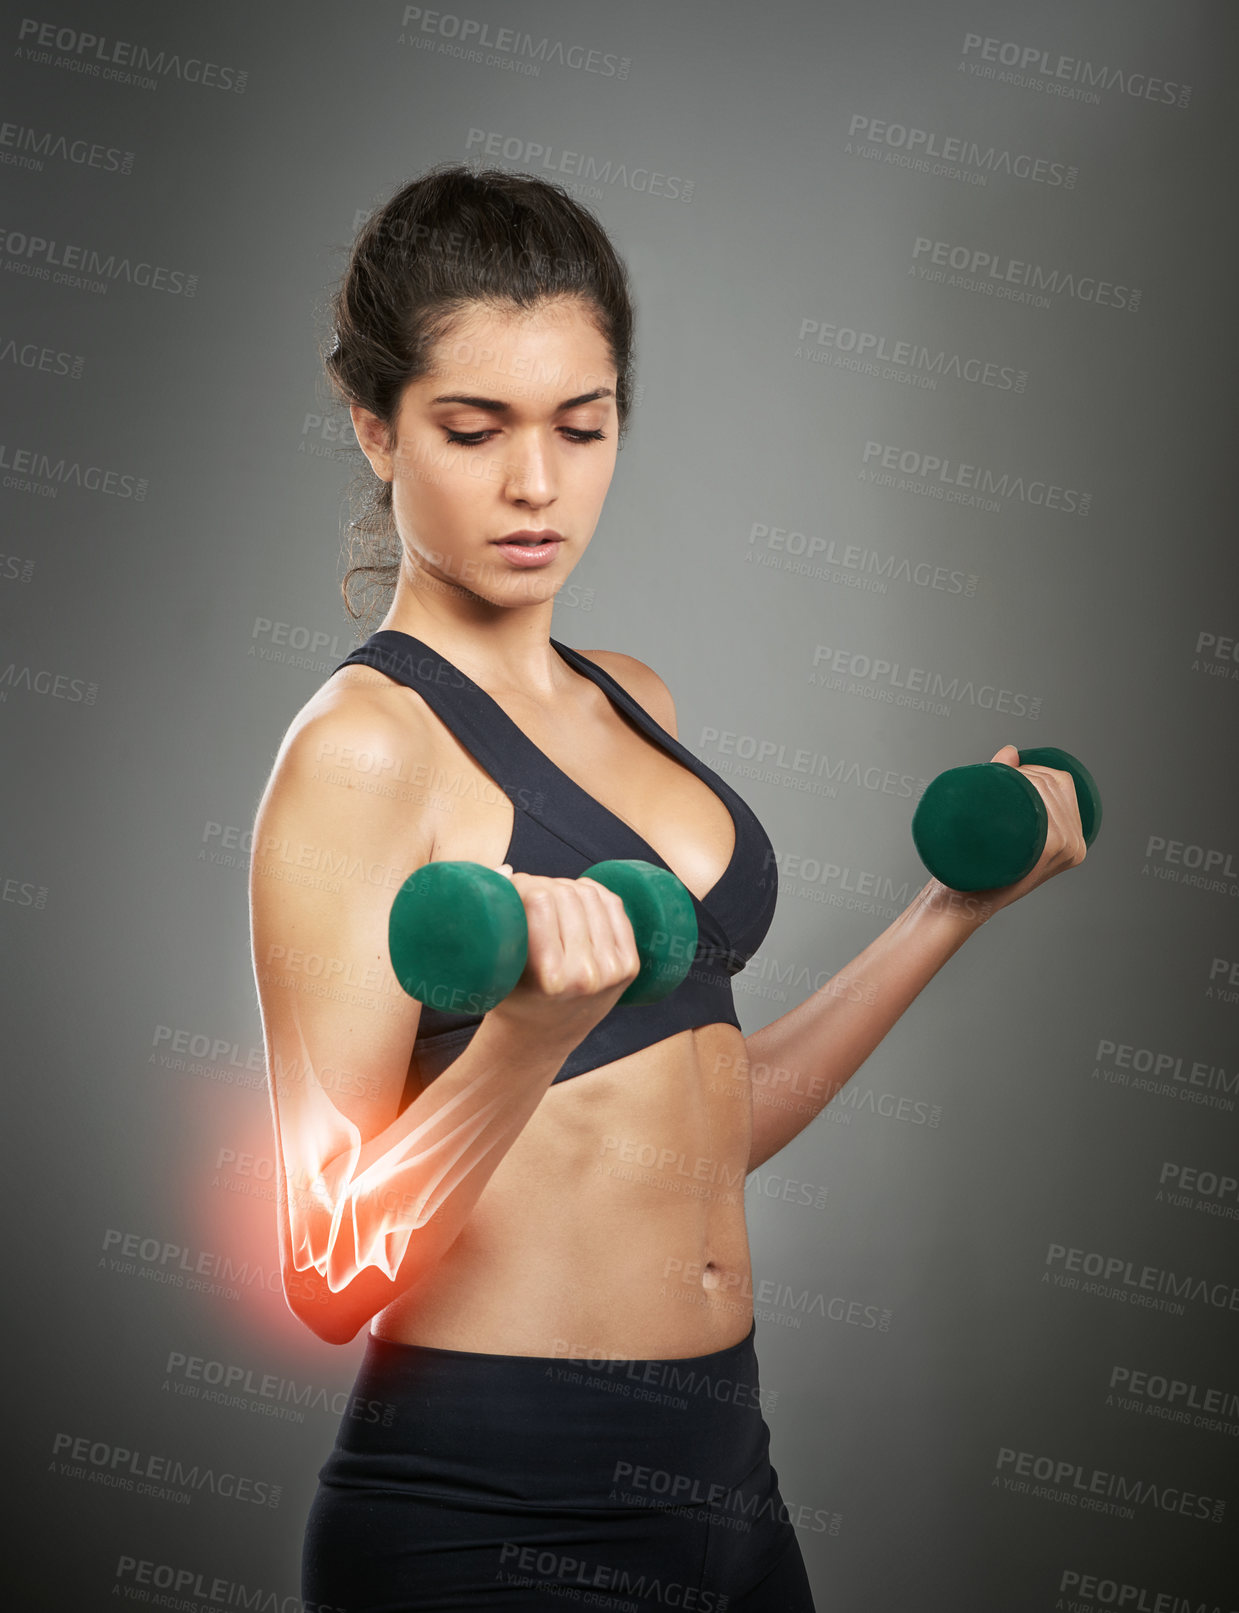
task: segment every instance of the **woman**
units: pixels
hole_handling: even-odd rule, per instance
[[[743,1178],[801,1131],[865,1058],[929,979],[986,917],[1085,855],[1070,776],[1028,767],[1047,804],[1050,830],[1038,865],[1018,884],[965,900],[930,879],[907,910],[836,979],[759,1033],[742,1036],[730,984],[770,928],[777,886],[771,843],[745,802],[676,740],[672,697],[654,670],[622,652],[574,651],[550,637],[552,603],[591,540],[611,478],[631,396],[632,313],[624,270],[597,221],[559,188],[533,178],[444,166],[403,187],[361,230],[336,299],[328,367],[375,477],[373,506],[359,530],[389,541],[348,575],[393,583],[380,629],[331,676],[290,725],[258,813],[251,889],[255,969],[262,1004],[281,1174],[281,1253],[289,1307],[322,1338],[343,1344],[371,1324],[355,1393],[321,1477],[306,1533],[302,1593],[308,1604],[349,1609],[538,1608],[563,1604],[791,1613],[813,1606],[798,1542],[771,1466],[759,1395]],[[392,896],[414,868],[441,859],[479,861],[510,877],[527,913],[530,958],[517,987],[485,1017],[424,1008],[397,988],[386,951]],[[701,942],[688,978],[658,1005],[617,1005],[639,964],[621,900],[582,872],[606,857],[638,857],[672,869],[693,896]]]

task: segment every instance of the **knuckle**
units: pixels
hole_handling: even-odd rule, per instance
[[[602,987],[602,972],[591,963],[585,963],[576,971],[573,983],[574,990],[581,995],[593,995]]]

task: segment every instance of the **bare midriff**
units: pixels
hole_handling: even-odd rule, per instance
[[[743,1034],[736,1026],[722,1022],[686,1029],[618,1060],[550,1085],[483,1190],[461,1232],[428,1273],[373,1319],[370,1331],[384,1339],[462,1351],[543,1356],[657,1358],[693,1356],[726,1348],[748,1335],[753,1315],[744,1191],[753,1117]],[[730,812],[708,785],[638,730],[589,679],[574,673],[572,705],[553,718],[513,695],[501,701],[511,717],[552,761],[634,827],[701,899],[729,865],[735,836]],[[352,666],[331,682],[395,701],[409,714],[411,755],[431,751],[441,777],[467,778],[473,787],[456,792],[450,810],[426,809],[434,830],[433,859],[469,859],[495,867],[507,857],[514,806],[416,693],[367,668]],[[423,1088],[414,1056],[405,1095],[409,1101]]]
[[[741,1031],[721,1022],[680,1032],[637,1053],[551,1086],[492,1176],[459,1236],[427,1276],[376,1317],[371,1330],[383,1338],[458,1350],[546,1356],[661,1358],[699,1355],[724,1348],[746,1337],[753,1317],[744,1195],[752,1118]]]

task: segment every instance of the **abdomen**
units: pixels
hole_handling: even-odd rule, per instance
[[[394,1340],[460,1350],[533,1355],[667,1357],[703,1354],[743,1339],[753,1319],[744,1187],[751,1137],[751,1104],[742,1033],[732,1025],[715,1024],[679,1033],[632,1055],[551,1086],[492,1176],[461,1233],[430,1273],[374,1319],[373,1332]]]

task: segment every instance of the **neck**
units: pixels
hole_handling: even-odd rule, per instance
[[[393,602],[379,626],[409,634],[437,650],[489,693],[512,690],[535,699],[551,700],[561,693],[567,680],[573,676],[550,643],[552,600],[541,598],[530,604],[496,605],[464,588],[424,574],[410,581],[402,568]]]

